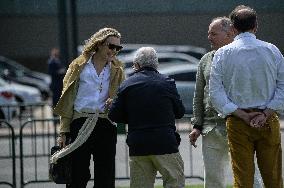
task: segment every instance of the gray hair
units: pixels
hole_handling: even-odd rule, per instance
[[[150,47],[141,47],[136,51],[133,62],[139,64],[141,68],[142,67],[151,67],[157,69],[159,62],[158,64],[158,59],[157,54],[154,48]]]
[[[231,20],[227,17],[223,16],[224,17],[217,17],[213,19],[212,19],[211,23],[216,22],[220,22],[221,24],[222,30],[226,32],[228,32],[232,26],[232,24]]]

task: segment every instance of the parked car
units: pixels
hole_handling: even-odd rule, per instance
[[[195,88],[195,82],[189,81],[176,81],[176,86],[179,94],[185,107],[185,113],[188,114],[192,114],[193,112],[193,100]]]
[[[32,86],[38,88],[40,91],[43,99],[47,99],[50,95],[50,89],[49,87],[51,80],[50,76],[46,74],[34,71],[32,71],[18,63],[12,60],[2,56],[0,56],[0,76],[6,80],[8,80],[22,84]]]
[[[123,56],[133,52],[138,49],[138,48],[147,46],[155,48],[156,51],[159,52],[175,52],[184,53],[194,57],[198,59],[202,59],[200,58],[208,51],[204,48],[190,45],[167,45],[149,44],[122,44],[123,48],[119,53],[118,56]]]
[[[196,80],[196,76],[198,65],[194,64],[169,64],[169,65],[161,67],[158,68],[158,71],[162,74],[168,75],[170,77],[174,79],[176,80],[174,81],[188,81],[195,82]]]
[[[170,67],[170,64],[193,64],[197,65],[199,62],[199,60],[193,57],[186,54],[181,53],[167,52],[159,52],[157,53],[159,64],[159,68],[168,67],[168,64]],[[133,63],[134,53],[131,54],[120,59],[124,66],[126,76],[132,75],[134,71],[133,71],[132,67]]]
[[[138,48],[147,46],[149,47],[153,47],[158,52],[172,52],[183,53],[194,57],[198,59],[202,59],[200,58],[208,51],[204,48],[190,45],[168,45],[148,44],[135,44],[125,43],[127,44],[122,44],[123,48],[119,53],[118,55],[118,59],[119,59],[132,53],[138,49]],[[77,48],[78,52],[81,53],[83,49],[83,45],[79,45]]]
[[[33,78],[43,81],[47,84],[49,85],[51,83],[51,79],[50,75],[43,73],[35,71],[33,71],[29,69],[21,64],[13,60],[7,58],[3,56],[0,56],[0,61],[3,67],[7,69],[12,70],[22,71],[25,75],[30,77]]]
[[[192,114],[193,110],[193,100],[195,88],[196,79],[197,65],[193,64],[177,64],[173,65],[166,66],[162,67],[157,70],[162,74],[168,75],[169,77],[174,79],[176,81],[176,85],[178,92],[179,93],[185,107],[186,114]]]
[[[5,90],[10,92],[14,95],[17,102],[20,103],[33,103],[42,102],[41,95],[40,91],[36,88],[29,86],[19,84],[11,82],[8,82],[1,78],[0,79],[0,88],[5,89]]]
[[[16,116],[18,111],[17,110],[17,103],[15,97],[12,92],[7,91],[3,88],[0,87],[0,119],[5,119],[3,120],[9,121],[15,116]]]
[[[159,45],[151,44],[133,44],[125,43],[127,44],[122,44],[123,48],[120,52],[119,51],[118,57],[130,54],[131,53],[132,53],[138,49],[138,48],[147,46],[149,47],[153,47],[155,48]]]

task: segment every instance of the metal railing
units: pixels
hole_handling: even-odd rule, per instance
[[[56,142],[56,125],[57,119],[33,119],[26,122],[21,126],[20,133],[20,180],[21,188],[29,184],[38,183],[42,183],[51,182],[48,177],[48,168],[50,156],[49,155],[49,150]],[[128,148],[125,141],[126,139],[126,134],[120,135],[122,134],[118,135],[121,149],[119,154],[122,156],[117,156],[116,161],[116,169],[120,169],[116,173],[116,180],[126,180],[130,179],[130,176],[128,160],[129,160],[128,153]],[[187,157],[186,160],[189,160],[190,171],[185,173],[186,178],[195,178],[203,180],[203,177],[194,174],[193,165],[193,160],[192,149],[190,145],[188,145],[188,153],[189,159]],[[177,122],[177,129],[183,134],[190,129],[189,121],[188,123],[186,118]],[[44,128],[38,125],[44,124]],[[53,122],[52,126],[48,125]],[[26,133],[30,136],[25,136]],[[159,175],[158,179],[161,178]],[[44,129],[45,131],[41,130]]]
[[[1,148],[1,154],[5,152],[6,148],[8,150],[7,155],[10,157],[6,159],[4,160],[12,160],[11,164],[12,168],[9,168],[12,170],[11,174],[12,180],[11,182],[5,181],[0,179],[0,184],[9,186],[13,188],[16,188],[16,166],[15,147],[15,135],[13,127],[7,122],[2,120],[0,120],[0,128],[1,132],[4,131],[7,133],[8,137],[7,143],[2,143],[6,141],[2,141],[0,145],[4,144],[3,145]]]
[[[48,168],[49,163],[48,163],[50,155],[50,148],[56,144],[57,133],[56,128],[58,123],[58,119],[32,119],[27,121],[21,126],[20,131],[20,184],[21,188],[30,183],[51,182],[48,178]],[[46,175],[44,175],[45,178],[39,175],[39,170],[41,165],[44,165],[43,169],[46,169],[47,171]],[[25,172],[26,167],[28,167],[28,171],[34,173],[29,173],[34,177],[30,179],[25,179],[26,170]]]
[[[47,118],[46,113],[46,108],[51,108],[49,104],[46,102],[40,102],[36,103],[20,103],[16,105],[0,105],[0,109],[8,112],[9,116],[4,119],[0,119],[2,121],[8,123],[13,127],[14,132],[15,136],[14,137],[14,141],[17,141],[19,137],[19,133],[21,125],[25,122],[31,119],[36,118],[40,118],[42,119]],[[7,129],[2,129],[0,132],[0,139],[6,138],[10,136],[7,132]],[[6,159],[11,157],[11,153],[10,151],[7,155],[0,154],[0,160],[2,159]],[[19,153],[15,153],[17,159],[19,157]],[[14,112],[13,116],[10,115]],[[49,117],[51,117],[50,114]],[[25,136],[27,136],[26,133]]]

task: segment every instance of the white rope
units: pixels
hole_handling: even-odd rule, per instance
[[[91,134],[97,122],[99,115],[99,113],[97,112],[93,114],[90,114],[84,115],[88,117],[87,118],[83,125],[80,129],[76,138],[75,141],[58,151],[53,154],[50,159],[50,163],[56,163],[58,159],[63,157],[69,154],[79,147],[84,143],[85,143]]]

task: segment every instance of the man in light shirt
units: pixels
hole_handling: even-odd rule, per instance
[[[237,35],[232,43],[221,48],[216,52],[213,60],[209,85],[210,99],[214,107],[222,117],[226,117],[226,123],[234,177],[234,188],[242,187],[249,188],[253,187],[254,162],[254,154],[256,154],[258,164],[265,187],[278,188],[283,187],[282,172],[282,156],[279,118],[275,112],[282,111],[284,107],[284,59],[280,51],[272,44],[256,39],[255,34],[257,30],[257,16],[255,11],[249,7],[241,5],[236,7],[229,16],[231,20],[235,31]]]
[[[203,56],[199,64],[196,79],[195,92],[193,102],[193,116],[191,120],[193,127],[193,129],[189,135],[191,144],[196,147],[195,143],[202,133],[202,152],[204,164],[204,188],[226,188],[226,170],[229,164],[228,143],[226,129],[226,123],[224,118],[218,116],[218,114],[211,105],[209,98],[209,77],[213,58],[216,50],[232,42],[235,36],[235,35],[232,29],[232,23],[228,17],[218,17],[213,19],[209,26],[208,33],[208,39],[211,44],[212,50]],[[262,188],[260,174],[257,168],[254,180],[254,188]]]

